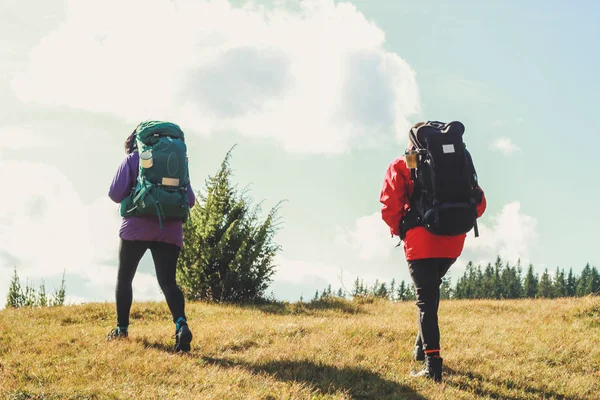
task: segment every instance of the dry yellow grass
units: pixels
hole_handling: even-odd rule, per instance
[[[186,305],[194,337],[192,352],[187,355],[171,353],[173,329],[165,303],[134,303],[129,341],[106,342],[105,335],[113,326],[114,304],[95,304],[47,309],[0,310],[0,394],[7,399],[168,399],[172,398],[209,399],[465,399],[483,398],[504,399],[600,399],[600,300],[597,296],[578,299],[487,301],[442,301],[440,315],[445,375],[444,384],[410,378],[407,373],[420,365],[411,359],[412,344],[415,333],[416,307],[411,303],[333,301],[327,304],[315,305],[218,306],[198,303]]]

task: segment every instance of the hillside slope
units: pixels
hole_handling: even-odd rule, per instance
[[[187,355],[171,353],[174,329],[165,303],[133,303],[129,341],[105,342],[106,333],[114,326],[114,304],[92,304],[57,308],[0,310],[0,398],[99,399],[185,398],[196,399],[463,399],[486,398],[519,399],[600,399],[600,297],[578,299],[487,301],[442,301],[441,306],[442,354],[445,366],[445,384],[410,379],[408,372],[420,365],[410,359],[416,326],[416,306],[412,303],[330,301],[324,304],[305,305],[224,306],[188,303],[188,315],[194,335],[192,352]]]

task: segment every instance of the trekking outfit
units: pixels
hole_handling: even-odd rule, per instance
[[[115,202],[120,204],[120,212],[123,219],[119,234],[120,239],[119,262],[116,291],[117,328],[110,332],[107,339],[128,337],[129,316],[133,297],[132,282],[140,261],[147,250],[151,251],[159,284],[164,295],[176,326],[176,351],[189,351],[192,335],[186,321],[184,296],[176,281],[176,267],[180,251],[183,246],[183,224],[189,216],[189,209],[194,206],[196,199],[190,184],[186,144],[183,132],[176,124],[159,121],[145,121],[138,126],[128,139],[126,148],[127,156],[118,169],[109,190],[109,197]]]
[[[416,337],[414,355],[415,360],[425,361],[425,368],[417,373],[413,371],[412,376],[426,376],[440,382],[442,374],[442,359],[440,355],[440,337],[438,320],[441,280],[462,252],[466,235],[471,229],[478,237],[477,220],[484,213],[486,206],[485,196],[477,181],[477,176],[472,159],[463,141],[464,125],[457,121],[446,123],[429,121],[414,126],[409,133],[411,146],[404,155],[393,161],[387,169],[380,196],[382,218],[390,228],[391,236],[397,235],[404,243],[405,256],[414,285],[417,299],[419,332]]]

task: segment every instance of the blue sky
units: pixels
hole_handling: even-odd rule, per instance
[[[106,196],[113,175],[123,156],[122,140],[144,118],[168,118],[180,123],[188,135],[193,187],[200,189],[207,175],[215,172],[226,151],[237,142],[232,161],[237,184],[252,184],[252,196],[269,207],[286,198],[281,215],[286,223],[276,238],[283,247],[272,289],[277,298],[292,300],[310,296],[330,283],[339,288],[341,271],[346,285],[359,275],[367,281],[410,279],[402,252],[379,216],[379,193],[387,165],[404,151],[407,127],[420,120],[461,120],[467,127],[465,139],[473,155],[488,202],[480,239],[469,237],[463,256],[450,272],[453,279],[461,274],[467,261],[486,262],[500,255],[514,262],[519,257],[539,270],[571,267],[578,273],[587,262],[600,266],[594,225],[599,221],[596,153],[600,145],[600,124],[597,120],[600,60],[600,6],[593,2],[491,2],[325,1],[245,3],[222,0],[210,2],[122,2],[116,15],[111,5],[85,1],[50,1],[34,9],[25,2],[4,2],[0,8],[0,177],[14,189],[0,200],[0,296],[4,298],[13,266],[36,285],[44,280],[51,291],[65,269],[70,300],[113,301],[119,222],[116,206]],[[147,254],[134,281],[135,299],[161,299],[150,258]],[[166,27],[161,32],[131,27],[141,17]]]

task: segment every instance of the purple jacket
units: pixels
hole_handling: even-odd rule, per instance
[[[161,232],[157,217],[141,217],[133,216],[124,218],[121,226],[119,235],[121,239],[127,240],[159,241],[174,244],[181,248],[183,245],[183,229],[181,221],[173,220],[163,221],[163,228]],[[136,151],[127,156],[120,166],[115,175],[109,191],[109,196],[115,203],[121,203],[130,193],[132,189],[136,184],[139,168],[139,153]],[[196,198],[190,184],[187,189],[190,208],[194,206]]]

